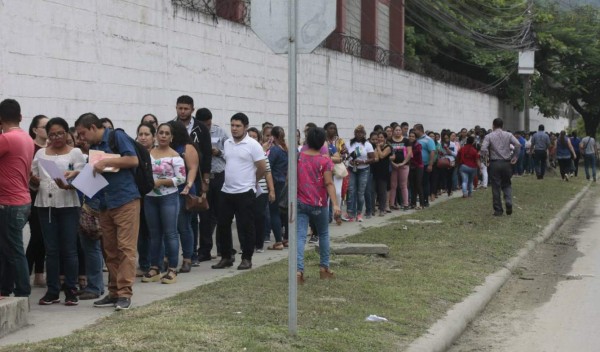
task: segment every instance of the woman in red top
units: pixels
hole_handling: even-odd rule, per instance
[[[422,146],[417,140],[414,130],[409,131],[409,144],[412,150],[412,156],[410,160],[409,182],[409,186],[411,190],[411,208],[418,210],[422,208],[426,202],[424,198],[423,183],[423,178],[424,166],[422,158]],[[419,199],[420,206],[416,206],[417,202],[417,195]]]
[[[459,151],[457,159],[460,166],[459,172],[460,171],[462,178],[462,186],[463,198],[471,197],[473,188],[473,180],[480,166],[480,155],[476,148],[473,146],[474,140],[474,136],[468,136],[466,143]]]

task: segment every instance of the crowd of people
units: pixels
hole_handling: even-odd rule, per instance
[[[297,235],[298,283],[305,283],[304,250],[306,241],[320,244],[320,279],[330,279],[336,277],[329,264],[329,226],[402,211],[425,209],[439,197],[459,191],[468,199],[477,188],[492,187],[494,193],[493,216],[512,215],[510,178],[534,172],[542,180],[547,166],[557,159],[563,179],[578,175],[579,158],[583,156],[587,178],[596,180],[595,168],[598,148],[592,135],[579,140],[573,133],[569,139],[564,131],[557,135],[545,133],[541,124],[537,133],[504,132],[502,119],[493,120],[493,131],[480,128],[436,131],[426,130],[422,124],[392,123],[388,126],[376,125],[369,134],[363,125],[356,126],[352,138],[346,141],[339,136],[336,124],[330,121],[321,128],[310,122],[304,128],[304,138],[296,131],[298,146],[287,145],[285,128],[264,122],[260,129],[250,126],[249,118],[243,112],[231,115],[229,133],[213,122],[211,111],[205,108],[195,110],[193,98],[183,95],[176,100],[176,117],[162,122],[153,114],[143,115],[133,139],[107,119],[91,113],[82,114],[71,126],[61,117],[34,116],[27,132],[20,128],[21,114],[19,103],[9,98],[0,103],[0,165],[0,295],[30,296],[32,276],[33,285],[47,287],[46,294],[37,301],[41,305],[59,304],[62,291],[65,305],[77,305],[80,300],[98,299],[93,306],[127,309],[131,306],[132,288],[137,276],[144,283],[175,284],[178,275],[190,272],[202,262],[213,260],[213,247],[221,259],[210,267],[217,270],[232,267],[237,253],[232,240],[232,225],[235,218],[241,253],[238,270],[251,270],[253,254],[267,250],[280,251],[288,247],[287,174],[290,148],[298,149]],[[90,198],[83,194],[70,183],[89,167],[106,179],[107,185]],[[31,236],[26,251],[23,244],[22,229],[28,221]],[[189,203],[198,198],[208,206],[197,212]],[[152,172],[150,188],[143,187],[143,171]],[[58,179],[48,168],[52,164],[64,175]],[[108,271],[108,283],[104,282],[103,268]],[[505,194],[505,206],[500,199],[501,191]]]

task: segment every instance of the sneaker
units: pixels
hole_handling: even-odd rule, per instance
[[[357,219],[358,222],[363,222],[363,219],[362,214],[358,214],[356,219]]]
[[[95,307],[114,307],[118,300],[118,298],[116,297],[111,297],[108,295],[105,296],[105,297],[99,300],[94,302],[93,305]]]
[[[127,310],[131,307],[131,299],[126,297],[118,297],[115,305],[115,309],[116,311]]]
[[[264,253],[264,248],[258,248],[254,251],[256,251],[256,253]]]
[[[318,243],[318,237],[313,235],[312,235],[309,240],[309,243]]]
[[[76,294],[76,290],[72,289],[65,289],[65,305],[68,306],[75,306],[79,304],[79,300]]]
[[[54,295],[47,293],[39,300],[39,305],[51,305],[56,303],[60,303],[60,300],[58,295]]]
[[[199,267],[200,265],[200,261],[197,259],[192,260],[192,264],[191,262],[192,267]]]
[[[370,214],[366,214],[365,217],[367,219],[369,219],[373,216]]]
[[[344,214],[346,215],[342,216],[342,220],[346,222],[354,222],[354,217],[349,215],[350,214]]]
[[[81,300],[88,300],[95,299],[99,298],[99,295],[92,292],[86,291],[82,291],[84,292],[80,293],[79,298]]]

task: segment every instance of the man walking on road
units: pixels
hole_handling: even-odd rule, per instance
[[[535,133],[531,139],[531,148],[537,179],[543,179],[545,173],[548,155],[548,149],[550,146],[550,138],[544,131],[545,128],[543,124],[540,124],[538,128],[538,132]]]
[[[506,215],[511,215],[513,210],[512,201],[512,192],[511,183],[512,167],[517,161],[520,153],[521,145],[517,139],[511,133],[503,131],[503,121],[500,117],[493,120],[493,131],[484,138],[481,148],[481,153],[485,159],[489,159],[489,174],[492,185],[494,216],[503,216],[503,210],[501,196],[501,190],[504,195],[506,211]],[[515,148],[511,152],[511,144]]]
[[[579,147],[580,153],[584,155],[584,163],[586,178],[589,182],[590,176],[589,168],[591,168],[592,173],[593,181],[596,182],[596,162],[598,155],[598,150],[595,139],[590,135],[588,135],[581,140]]]

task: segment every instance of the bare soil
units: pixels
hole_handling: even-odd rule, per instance
[[[475,352],[506,351],[505,342],[527,328],[533,320],[532,311],[547,302],[555,292],[557,284],[564,280],[577,280],[582,278],[567,276],[573,263],[582,254],[577,251],[574,237],[580,229],[586,226],[587,222],[594,214],[593,209],[594,195],[588,194],[572,212],[569,218],[554,235],[544,243],[538,245],[522,263],[509,280],[477,319],[471,323],[465,332],[448,352]]]

